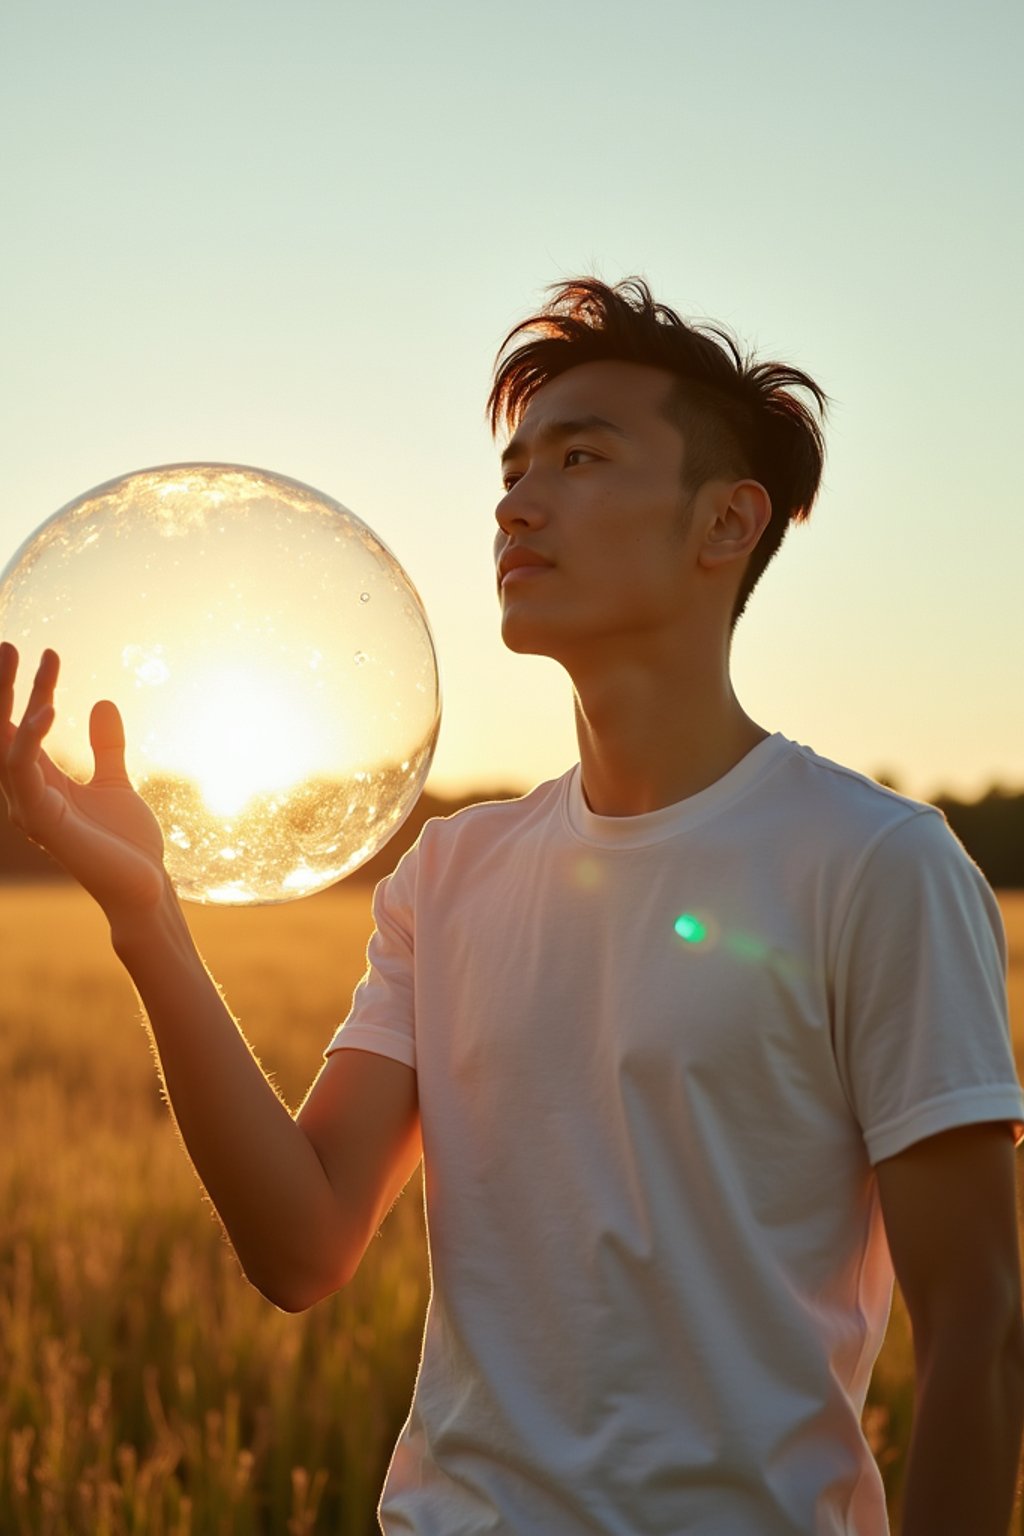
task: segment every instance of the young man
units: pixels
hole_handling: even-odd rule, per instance
[[[905,1497],[904,1536],[1004,1536],[1011,1510],[1024,1406],[1024,1369],[1012,1151],[1024,1114],[1008,1042],[1002,932],[994,897],[939,815],[762,728],[741,709],[728,676],[732,626],[790,521],[809,512],[821,473],[820,390],[796,369],[746,362],[723,332],[687,326],[639,284],[562,286],[545,313],[513,331],[491,395],[492,421],[510,426],[495,548],[504,640],[513,650],[553,656],[574,684],[581,763],[523,798],[432,823],[377,895],[368,969],[309,1096],[294,1121],[269,1086],[198,958],[160,863],[159,831],[125,779],[120,718],[109,703],[94,712],[95,781],[69,785],[44,757],[58,661],[46,653],[22,724],[8,727],[3,784],[14,817],[97,897],[146,1007],[180,1132],[253,1283],[283,1308],[304,1308],[345,1282],[422,1154],[434,1279],[419,1380],[381,1501],[383,1529],[427,1536],[877,1536],[887,1528],[881,1482],[858,1423],[896,1269],[913,1319],[919,1393]],[[9,720],[16,654],[3,648],[0,681]]]

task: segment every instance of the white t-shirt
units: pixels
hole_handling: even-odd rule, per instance
[[[576,769],[518,801],[485,805],[427,825],[416,847],[377,891],[368,970],[330,1050],[355,1046],[416,1067],[422,1128],[432,1288],[414,1404],[392,1459],[380,1510],[384,1531],[432,1536],[877,1536],[887,1529],[882,1484],[859,1424],[870,1373],[886,1327],[893,1279],[871,1164],[935,1132],[976,1121],[1024,1122],[1005,1013],[1005,942],[995,898],[941,816],[775,734],[704,792],[652,814],[606,819],[588,811]]]

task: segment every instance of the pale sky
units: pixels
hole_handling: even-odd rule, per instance
[[[569,685],[554,663],[506,655],[499,640],[490,550],[500,478],[483,411],[494,352],[509,327],[539,305],[545,285],[587,271],[611,281],[639,272],[681,313],[723,320],[761,351],[807,368],[835,400],[823,494],[808,526],[793,530],[738,628],[733,669],[742,704],[759,722],[865,771],[889,771],[914,795],[1023,786],[1024,509],[1012,444],[1020,439],[1024,248],[1022,197],[1024,7],[1012,2],[665,0],[432,1],[242,0],[5,0],[0,16],[3,339],[0,351],[0,564],[38,523],[89,487],[134,469],[191,459],[255,464],[309,483],[350,507],[390,545],[419,589],[436,639],[446,703],[431,787],[524,786],[562,771],[575,757]]]

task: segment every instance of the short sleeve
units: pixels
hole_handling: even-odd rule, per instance
[[[838,1070],[873,1164],[943,1130],[978,1122],[1007,1121],[1019,1142],[1024,1131],[1024,1104],[1011,1050],[1006,983],[1006,941],[998,905],[988,884],[938,811],[930,808],[914,813],[878,837],[862,855],[837,943],[834,976],[834,1038]]]
[[[367,950],[367,970],[354,991],[351,1010],[324,1052],[325,1057],[340,1049],[354,1048],[395,1059],[411,1067],[416,1067],[414,961],[413,851],[406,854],[393,874],[380,882],[373,897],[374,927]]]

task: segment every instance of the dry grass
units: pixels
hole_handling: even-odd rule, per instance
[[[186,1536],[369,1531],[390,1448],[408,1407],[427,1297],[420,1211],[412,1191],[403,1198],[352,1288],[299,1318],[279,1314],[245,1283],[169,1126],[133,993],[109,950],[102,921],[76,890],[29,888],[0,892],[0,936],[5,962],[5,1002],[0,1029],[0,1079],[5,1084],[0,1192],[7,1218],[0,1246],[0,1525],[3,1533]],[[366,893],[354,892],[251,913],[191,911],[201,947],[290,1104],[300,1100],[362,968],[369,918]]]
[[[0,1530],[13,1536],[256,1536],[368,1533],[391,1445],[407,1409],[419,1348],[426,1284],[419,1201],[413,1190],[403,1197],[351,1288],[301,1318],[281,1315],[247,1287],[169,1127],[132,991],[109,951],[102,919],[76,890],[29,888],[0,889],[0,934],[6,978],[0,1028],[0,1079],[3,1083],[0,1195],[6,1217],[0,1251]],[[300,1100],[362,968],[369,918],[367,891],[356,887],[285,907],[244,912],[189,909],[199,944],[256,1049],[291,1104]],[[872,1390],[867,1419],[895,1502],[911,1412],[910,1344],[904,1311],[898,1305]],[[1024,1066],[1024,892],[1003,900],[1012,949],[1011,998],[1019,1065]]]
[[[1018,1070],[1024,1076],[1024,890],[999,892],[999,899],[1007,934],[1009,953],[1008,985],[1011,1023]]]

